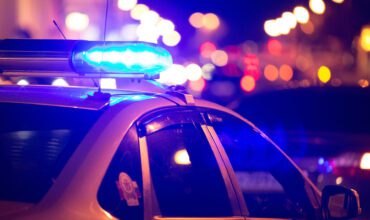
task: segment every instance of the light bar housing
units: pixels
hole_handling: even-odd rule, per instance
[[[159,77],[159,73],[165,70],[172,65],[172,57],[168,51],[156,45],[142,42],[116,42],[110,41],[106,42],[96,41],[64,40],[0,40],[0,74],[13,76],[22,75],[32,76],[53,77],[59,76],[64,77],[89,77],[142,78],[151,79]]]

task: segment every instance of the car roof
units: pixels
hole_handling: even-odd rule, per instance
[[[16,103],[40,105],[55,106],[71,108],[94,110],[100,110],[109,105],[113,105],[124,102],[137,102],[144,99],[153,98],[158,94],[166,93],[164,89],[155,85],[149,85],[152,83],[145,81],[137,83],[140,84],[139,88],[135,86],[126,86],[126,88],[120,89],[102,89],[100,97],[93,94],[98,92],[98,88],[94,87],[62,87],[42,85],[26,85],[28,86],[10,85],[0,86],[0,103]],[[110,94],[107,96],[103,95],[105,94]],[[145,88],[146,89],[140,88],[140,86]]]

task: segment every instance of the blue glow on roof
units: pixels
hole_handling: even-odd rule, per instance
[[[118,74],[126,73],[133,74],[144,74],[150,77],[155,76],[168,68],[172,65],[172,56],[167,50],[155,45],[144,43],[121,43],[107,44],[108,45],[95,46],[86,50],[81,51],[77,51],[73,54],[72,61],[77,72],[104,72]]]
[[[151,96],[140,94],[142,95],[131,95],[127,96],[117,97],[112,96],[110,100],[110,106],[113,106],[123,101],[127,101],[125,100],[132,101],[140,101],[154,98],[155,97]]]

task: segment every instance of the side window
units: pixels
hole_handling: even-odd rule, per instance
[[[98,201],[102,208],[117,218],[122,219],[136,219],[138,220],[143,219],[142,177],[140,157],[140,153],[136,128],[136,126],[132,126],[124,138],[117,151],[108,169],[100,187],[98,194]]]
[[[313,213],[312,208],[304,188],[304,180],[299,172],[279,150],[258,133],[248,124],[233,116],[222,113],[213,113],[208,116],[228,156],[236,175],[240,187],[251,217],[257,217],[300,218],[307,218]]]
[[[231,216],[233,215],[224,181],[214,155],[200,125],[191,116],[184,113],[177,112],[163,115],[145,125],[147,130],[154,127],[161,128],[146,134],[147,143],[152,181],[160,209],[161,215],[165,217],[198,217]]]

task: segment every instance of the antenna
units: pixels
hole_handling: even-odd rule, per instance
[[[104,31],[103,38],[104,44],[105,46],[106,39],[107,23],[108,14],[109,4],[109,0],[106,0],[106,7],[105,16]]]
[[[66,37],[57,23],[53,18],[53,23],[59,32],[66,41],[67,38]]]
[[[96,100],[102,100],[109,101],[112,94],[106,93],[101,92],[101,86],[102,70],[100,70],[98,87],[98,91],[93,94],[92,96],[88,96],[89,99]],[[109,4],[109,0],[106,0],[105,20],[104,25],[103,42],[104,48],[106,45],[106,37],[107,23]],[[102,56],[104,56],[104,53],[102,53]],[[95,81],[94,82],[95,84]]]
[[[103,42],[103,48],[105,48],[106,44],[106,40],[107,24],[108,14],[109,4],[109,0],[106,0],[105,17],[104,25]],[[98,93],[101,93],[101,79],[102,70],[100,70],[99,84],[97,85],[99,85],[98,89]],[[104,53],[102,53],[102,56],[104,56]]]

